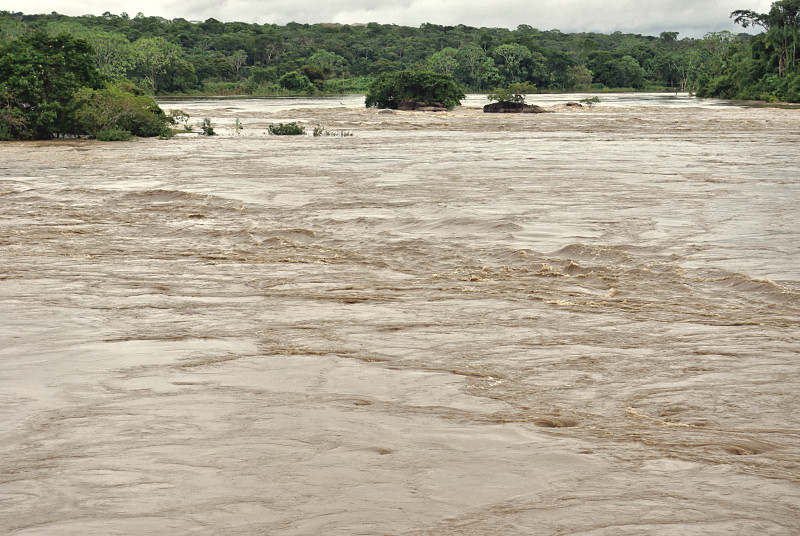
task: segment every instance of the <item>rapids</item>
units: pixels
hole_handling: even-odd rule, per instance
[[[533,99],[556,114],[483,115],[484,96],[470,96],[461,108],[442,114],[364,110],[362,98],[161,100],[164,109],[182,108],[196,121],[209,116],[220,137],[181,134],[173,139],[109,143],[80,140],[0,144],[0,532],[16,535],[159,534],[240,535],[486,535],[795,534],[800,532],[800,329],[800,110],[750,107],[673,95],[610,95],[593,109],[562,106],[580,96],[554,95]],[[331,136],[269,136],[268,124],[291,121],[327,129]]]

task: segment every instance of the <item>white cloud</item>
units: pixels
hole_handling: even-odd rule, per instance
[[[329,0],[323,3],[317,0],[20,0],[4,0],[2,9],[27,13],[48,13],[54,11],[68,15],[99,14],[108,11],[115,14],[126,12],[132,17],[141,12],[149,16],[159,16],[169,19],[180,17],[190,20],[214,18],[218,20],[284,24],[291,21],[303,23],[328,22],[350,23],[359,22],[374,22],[416,26],[426,22],[438,24],[516,28],[520,23],[544,30],[559,29],[565,32],[593,31],[607,33],[616,31],[657,35],[662,31],[679,31],[683,37],[700,37],[708,31],[724,30],[739,31],[729,18],[730,12],[737,9],[751,9],[761,12],[768,11],[772,2],[768,0],[630,0],[494,0],[396,0],[388,2],[372,0]]]

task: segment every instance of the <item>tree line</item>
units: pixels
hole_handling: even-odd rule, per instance
[[[635,34],[563,33],[558,30],[542,31],[524,24],[511,29],[423,24],[419,28],[389,24],[252,24],[211,19],[199,22],[150,16],[105,13],[100,16],[28,15],[0,10],[0,45],[36,30],[55,36],[65,33],[86,40],[95,51],[98,70],[108,77],[125,77],[152,94],[189,93],[225,94],[230,93],[263,94],[364,91],[370,82],[383,73],[422,67],[450,75],[467,91],[486,91],[516,83],[529,83],[541,91],[585,91],[611,88],[696,90],[703,75],[708,77],[717,55],[747,45],[748,34],[712,33],[702,39],[678,38],[678,32],[662,32],[658,37]]]
[[[800,0],[780,0],[773,3],[768,13],[759,13],[749,10],[736,10],[730,16],[744,28],[760,27],[763,31],[745,42],[722,43],[708,68],[702,71],[698,78],[698,95],[702,96],[749,100],[800,102],[800,21]]]

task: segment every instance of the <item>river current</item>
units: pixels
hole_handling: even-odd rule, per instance
[[[799,534],[800,525],[800,110],[750,107],[673,95],[608,95],[594,108],[565,107],[580,96],[552,95],[533,98],[555,114],[482,114],[485,97],[474,95],[452,113],[386,112],[363,108],[363,98],[163,100],[162,107],[185,109],[194,124],[208,116],[220,136],[180,135],[172,139],[109,143],[81,140],[0,144],[0,530],[13,535],[619,535]],[[308,136],[270,136],[269,123],[301,121]],[[314,126],[330,135],[309,135]]]

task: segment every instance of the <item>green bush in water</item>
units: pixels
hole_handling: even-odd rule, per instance
[[[268,129],[269,133],[273,135],[301,135],[305,134],[305,128],[295,122],[287,123],[269,124]]]
[[[365,98],[365,107],[371,107],[397,109],[400,104],[406,101],[416,102],[431,105],[438,103],[448,109],[458,106],[465,96],[450,74],[414,69],[396,72],[385,72],[378,76],[370,85]]]
[[[207,136],[215,136],[216,134],[213,128],[210,118],[204,118],[200,125],[199,125],[202,131],[202,135]]]
[[[157,104],[154,100],[128,81],[119,81],[101,89],[81,88],[74,94],[74,116],[80,126],[79,130],[97,138],[101,135],[111,141],[108,136],[117,136],[126,131],[132,136],[145,137],[170,137],[172,133],[168,126],[172,121]]]
[[[95,138],[100,141],[128,141],[133,137],[130,131],[120,129],[119,127],[114,126],[100,131],[95,134]]]

